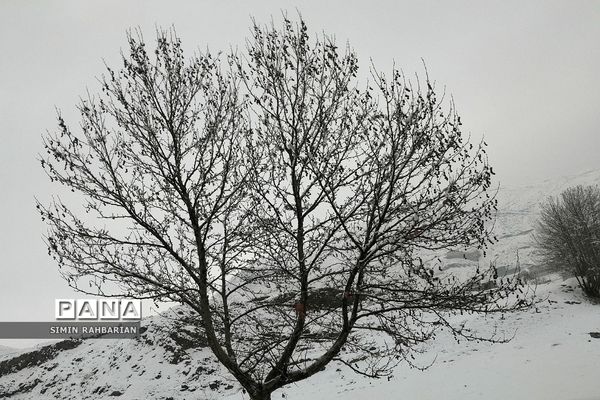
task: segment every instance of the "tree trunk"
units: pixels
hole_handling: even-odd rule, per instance
[[[271,393],[269,392],[256,392],[258,393],[250,394],[250,399],[253,400],[271,400]]]

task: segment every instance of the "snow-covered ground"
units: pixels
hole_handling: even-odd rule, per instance
[[[514,266],[518,255],[521,266],[531,271],[542,270],[537,293],[544,300],[534,309],[504,316],[468,316],[470,327],[483,332],[498,323],[505,335],[514,337],[510,342],[501,344],[466,342],[457,343],[450,337],[440,336],[425,347],[425,352],[416,359],[417,365],[425,366],[435,361],[431,367],[423,371],[400,364],[391,379],[369,380],[335,363],[312,378],[276,392],[272,398],[327,400],[404,399],[533,399],[600,400],[600,339],[589,333],[600,332],[600,304],[593,304],[584,297],[572,278],[566,280],[557,274],[547,275],[535,253],[531,234],[542,200],[575,184],[600,184],[600,170],[524,187],[503,189],[498,194],[500,210],[494,231],[500,240],[485,256],[473,250],[449,252],[439,255],[447,269],[459,272],[478,263],[483,266],[492,261],[507,272]],[[174,330],[169,316],[152,316],[143,323],[148,329],[139,340],[87,340],[77,345],[47,346],[29,350],[0,349],[0,398],[43,400],[48,399],[216,399],[238,400],[249,399],[205,347],[189,348],[191,343]]]
[[[10,354],[12,354],[18,351],[17,349],[11,347],[0,345],[0,360],[1,358],[1,357],[6,356]]]
[[[587,400],[600,399],[600,339],[592,338],[589,332],[600,332],[600,305],[588,302],[578,289],[574,289],[576,283],[571,279],[565,281],[555,276],[552,282],[538,287],[538,294],[549,299],[531,311],[507,315],[501,324],[508,333],[512,332],[516,335],[509,343],[497,344],[468,342],[458,344],[450,337],[440,339],[430,345],[427,352],[417,360],[423,365],[427,365],[435,359],[435,363],[423,372],[403,365],[397,368],[393,378],[373,381],[356,375],[342,368],[342,372],[336,372],[336,368],[330,368],[311,380],[279,391],[289,400],[309,399],[348,400],[381,399],[462,399],[511,400],[558,399]],[[497,321],[475,316],[471,326],[480,328]],[[231,400],[244,398],[238,394],[226,398]]]
[[[457,343],[450,337],[441,336],[427,346],[427,351],[417,358],[417,364],[425,366],[435,360],[434,364],[423,372],[403,364],[399,365],[391,379],[372,380],[359,376],[342,366],[333,364],[325,371],[308,380],[285,388],[275,393],[273,398],[345,400],[384,399],[564,399],[583,400],[600,399],[600,382],[598,371],[600,364],[600,339],[591,336],[589,332],[600,332],[600,305],[589,302],[576,287],[573,279],[565,280],[555,275],[551,282],[538,286],[538,294],[545,299],[535,310],[506,315],[505,319],[471,316],[470,327],[483,330],[498,322],[508,336],[515,335],[511,342],[500,344],[465,342]],[[87,340],[75,348],[59,351],[55,357],[43,363],[0,376],[0,393],[15,399],[108,399],[117,397],[124,399],[217,399],[238,400],[249,399],[215,361],[207,349],[188,350],[186,354],[177,354],[177,346],[164,322],[157,316],[147,323],[150,327],[141,340]]]

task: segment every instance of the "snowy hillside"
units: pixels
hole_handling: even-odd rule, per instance
[[[566,280],[553,273],[538,286],[538,294],[545,300],[534,309],[501,317],[480,316],[464,317],[472,329],[485,331],[498,322],[505,337],[515,337],[508,344],[456,343],[451,337],[439,336],[415,362],[421,366],[433,365],[424,372],[401,364],[390,380],[370,381],[335,363],[311,379],[285,388],[275,393],[272,398],[328,400],[389,399],[581,399],[600,399],[600,383],[597,370],[600,363],[600,305],[591,303],[582,296],[573,279]],[[165,314],[148,318],[143,323],[145,330],[138,340],[95,339],[78,342],[67,341],[27,351],[0,348],[0,398],[23,399],[220,399],[235,400],[248,399],[224,369],[219,366],[201,339],[191,332],[174,327],[173,320],[183,309],[175,307]],[[502,189],[498,195],[500,209],[495,229],[499,242],[492,247],[485,258],[477,251],[454,251],[438,255],[447,270],[461,271],[465,267],[495,260],[498,267],[508,271],[515,265],[517,250],[522,268],[533,271],[537,268],[531,235],[541,200],[572,185],[600,183],[600,170],[589,173],[524,187]]]
[[[499,242],[491,246],[486,257],[476,250],[464,252],[448,252],[442,260],[446,266],[451,268],[467,265],[477,265],[486,266],[491,262],[495,262],[500,274],[514,272],[518,254],[521,270],[529,270],[534,275],[543,275],[549,272],[545,267],[539,265],[540,259],[536,256],[533,235],[541,204],[550,196],[557,196],[567,188],[578,185],[600,185],[600,170],[595,170],[577,175],[560,177],[552,180],[547,180],[537,184],[513,187],[505,187],[499,190],[497,196],[499,208],[494,226],[494,232]]]
[[[91,398],[96,399],[120,397],[130,399],[186,399],[191,397],[191,393],[202,398],[216,398],[219,393],[232,389],[233,385],[228,382],[230,378],[222,371],[202,342],[180,329],[174,329],[172,322],[179,309],[175,308],[159,316],[145,318],[140,338],[133,340],[101,339],[78,341],[65,341],[38,348],[30,352],[23,352],[16,357],[8,360],[0,360],[0,396],[18,399],[74,399]]]
[[[471,319],[473,329],[483,329],[495,322],[501,322],[506,335],[516,337],[507,344],[457,343],[450,337],[439,337],[416,362],[422,366],[435,362],[429,369],[422,371],[400,365],[391,380],[370,381],[334,363],[325,371],[306,382],[301,382],[275,393],[273,398],[345,400],[402,398],[413,399],[600,399],[600,382],[597,378],[597,367],[600,363],[600,305],[590,303],[582,297],[572,280],[564,281],[557,280],[539,287],[540,294],[549,298],[535,310],[507,316],[504,321],[478,317]],[[87,340],[80,344],[68,343],[46,360],[38,353],[15,368],[15,372],[8,372],[4,363],[0,362],[0,396],[16,399],[194,399],[249,399],[217,364],[206,348],[187,349],[187,342],[165,328],[164,321],[147,321],[148,329],[139,340]]]
[[[518,248],[522,264],[529,265],[535,264],[536,258],[532,256],[531,249],[533,242],[531,237],[540,209],[540,203],[544,201],[550,196],[557,196],[566,189],[578,185],[600,185],[600,170],[593,170],[582,174],[571,176],[566,176],[551,180],[547,180],[535,185],[530,185],[518,187],[506,187],[498,192],[499,209],[495,232],[500,242],[495,246],[496,254],[502,262],[514,262],[516,254]]]
[[[600,340],[594,332],[600,333],[600,305],[587,302],[574,288],[575,283],[571,280],[564,282],[557,281],[539,287],[541,296],[549,296],[549,301],[539,306],[537,310],[507,316],[505,320],[501,321],[507,335],[515,334],[514,340],[504,344],[475,343],[471,342],[457,344],[451,337],[441,337],[429,346],[426,353],[417,360],[422,367],[436,362],[426,371],[400,366],[391,380],[370,381],[341,367],[339,372],[333,366],[310,382],[296,385],[282,391],[289,400],[314,399],[340,400],[385,399],[417,399],[421,400],[460,399],[513,400],[562,399],[585,400],[600,399],[600,383],[597,370],[600,363]],[[497,320],[493,318],[478,318],[471,320],[473,329],[483,329]],[[239,399],[243,397],[230,396],[228,400]]]
[[[2,359],[2,357],[16,352],[17,350],[13,348],[6,346],[0,345],[0,359]]]

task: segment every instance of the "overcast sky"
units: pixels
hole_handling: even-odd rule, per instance
[[[58,107],[74,127],[78,121],[73,109],[80,94],[98,89],[95,78],[103,72],[103,61],[118,66],[120,49],[125,47],[125,30],[139,26],[150,43],[156,26],[175,26],[187,49],[206,48],[216,51],[243,46],[248,35],[251,15],[259,22],[268,22],[272,14],[277,19],[283,10],[300,11],[312,31],[334,34],[339,44],[350,43],[366,66],[370,57],[378,68],[389,71],[393,61],[408,74],[423,71],[421,58],[425,60],[431,78],[453,95],[466,130],[476,141],[484,136],[488,143],[490,160],[502,185],[516,185],[600,168],[600,76],[600,1],[415,1],[411,2],[389,1],[213,1],[16,1],[2,0],[0,4],[0,311],[0,321],[21,320],[52,320],[54,298],[76,297],[62,281],[41,240],[45,230],[34,208],[34,196],[44,200],[57,190],[50,185],[35,158],[41,151],[41,134],[55,127],[54,107]]]

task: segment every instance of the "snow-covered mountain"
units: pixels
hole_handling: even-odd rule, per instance
[[[556,197],[567,188],[579,185],[600,185],[600,170],[592,170],[585,173],[551,179],[535,184],[511,187],[511,186],[502,187],[497,193],[498,205],[498,211],[493,228],[494,234],[498,238],[498,242],[489,248],[485,257],[481,253],[475,250],[467,251],[451,251],[446,254],[444,262],[447,267],[454,267],[477,264],[487,266],[490,262],[494,262],[500,274],[513,272],[518,263],[522,271],[529,271],[532,276],[542,277],[550,271],[543,266],[539,265],[541,261],[535,250],[535,241],[533,236],[542,203],[550,197]]]
[[[564,280],[555,274],[538,287],[538,293],[549,298],[535,309],[502,317],[472,316],[471,327],[484,329],[498,322],[507,336],[516,335],[508,344],[457,343],[450,337],[440,336],[415,363],[425,366],[436,360],[432,367],[422,372],[400,364],[391,380],[372,381],[354,374],[347,368],[334,364],[308,381],[287,387],[274,394],[273,398],[329,400],[390,399],[600,399],[600,384],[597,378],[597,368],[600,362],[600,305],[591,303],[582,296],[573,279]],[[140,338],[132,340],[88,339],[81,342],[67,341],[34,349],[17,351],[0,347],[0,398],[23,399],[218,399],[240,400],[249,398],[216,361],[200,338],[175,326],[173,322],[182,308],[173,308],[165,313],[143,320],[144,331]],[[439,255],[447,270],[495,261],[498,268],[509,272],[514,267],[518,250],[520,266],[535,272],[537,266],[531,235],[541,201],[575,184],[600,184],[600,170],[575,176],[546,181],[536,185],[501,189],[498,194],[499,211],[494,231],[499,239],[485,257],[475,250],[465,251],[458,250]]]

